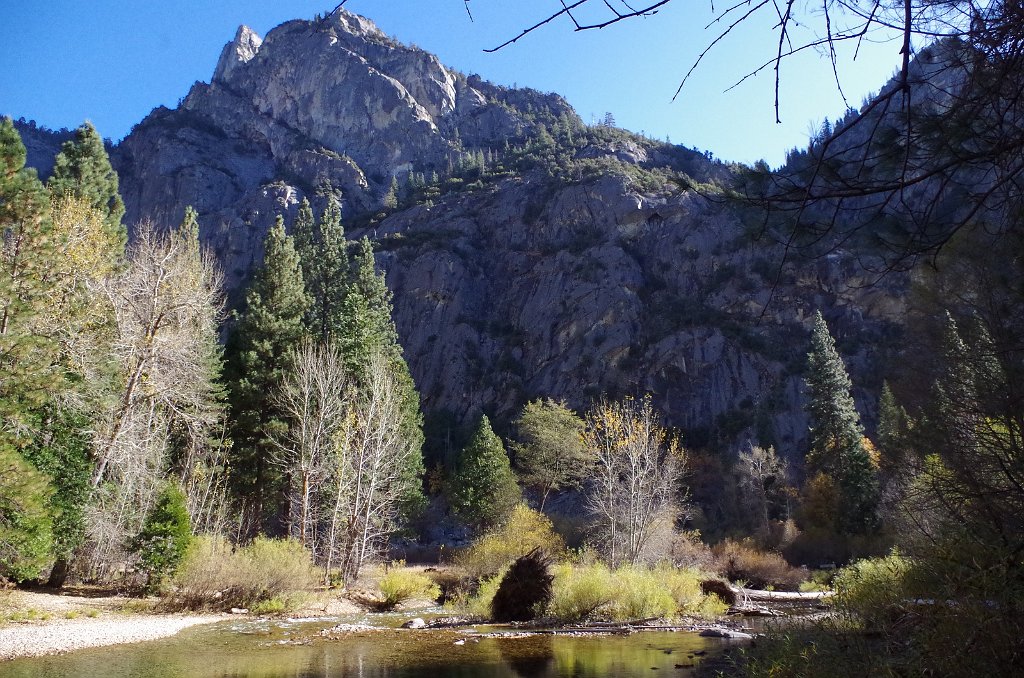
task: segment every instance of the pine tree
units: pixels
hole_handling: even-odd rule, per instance
[[[403,355],[396,327],[392,318],[392,294],[387,286],[385,272],[376,272],[372,243],[364,236],[358,244],[358,251],[352,262],[351,276],[343,306],[339,341],[347,368],[356,377],[357,383],[363,383],[366,370],[376,352],[382,355],[395,375],[402,393],[402,433],[417,452],[411,456],[405,472],[407,487],[414,488],[404,502],[405,513],[413,513],[425,502],[418,482],[413,482],[414,478],[421,477],[424,471],[421,451],[423,439],[419,396]]]
[[[341,211],[336,199],[330,198],[318,223],[314,223],[312,209],[305,199],[301,205],[293,229],[296,250],[300,258],[306,290],[311,303],[305,320],[310,333],[325,344],[340,335],[343,325],[343,307],[348,288],[349,264],[347,251],[348,245],[341,222]]]
[[[508,456],[500,439],[493,431],[486,415],[482,415],[473,435],[461,454],[456,472],[451,482],[450,499],[452,507],[459,516],[468,523],[479,528],[491,527],[501,522],[521,500],[521,493],[516,483]]]
[[[384,274],[376,271],[373,249],[369,239],[364,236],[358,243],[358,251],[352,262],[351,278],[346,291],[340,321],[340,343],[347,367],[352,374],[361,375],[373,352],[382,352],[392,363],[401,360],[401,351],[395,326],[391,317],[392,305],[392,295],[386,284]]]
[[[308,289],[311,281],[314,277],[316,249],[316,224],[311,204],[306,197],[301,202],[295,219],[292,225],[292,236],[295,249],[300,259],[304,280]]]
[[[0,228],[4,233],[0,298],[0,415],[4,420],[2,439],[17,446],[24,458],[49,479],[44,503],[55,528],[49,556],[57,559],[50,581],[58,585],[66,572],[66,560],[84,539],[84,506],[89,494],[91,440],[104,399],[109,397],[120,372],[111,355],[113,313],[101,286],[123,256],[123,241],[111,236],[104,214],[71,193],[52,199],[31,170],[24,169],[25,151],[9,119],[0,123]]]
[[[110,163],[102,138],[90,122],[85,122],[76,132],[75,140],[66,141],[56,157],[52,175],[48,181],[47,186],[53,196],[58,198],[67,193],[85,199],[90,206],[103,212],[109,233],[122,249],[127,240],[127,233],[121,222],[126,210],[119,193],[119,178]]]
[[[838,523],[844,532],[857,533],[872,529],[877,523],[878,484],[875,471],[863,442],[863,430],[850,392],[852,385],[820,310],[814,317],[806,380],[810,398],[808,409],[812,422],[812,436],[811,447],[806,457],[808,478],[821,473],[831,478],[838,484],[842,496],[841,511]]]
[[[393,176],[388,189],[383,198],[383,204],[385,208],[392,210],[398,208],[398,200],[399,186],[397,181],[397,177]]]
[[[30,436],[30,411],[43,405],[61,375],[54,367],[58,346],[54,338],[42,330],[48,306],[52,302],[53,287],[47,273],[58,253],[53,233],[49,197],[33,170],[24,168],[26,150],[10,119],[0,119],[0,233],[3,237],[0,248],[0,424],[0,440],[25,442]]]
[[[264,241],[265,254],[262,266],[256,273],[246,293],[245,309],[239,318],[228,349],[228,378],[230,389],[233,449],[233,480],[236,492],[251,504],[258,525],[264,525],[283,487],[280,475],[271,463],[274,447],[274,438],[286,430],[287,424],[272,402],[272,396],[281,382],[284,371],[288,369],[287,354],[307,334],[303,321],[310,303],[305,292],[300,264],[292,239],[285,234],[283,220],[279,217]]]
[[[888,382],[884,382],[879,400],[879,421],[877,429],[878,444],[881,454],[882,470],[889,474],[898,472],[908,452],[909,418],[907,412],[897,401]]]
[[[146,517],[140,532],[133,538],[131,546],[140,559],[143,571],[147,573],[147,586],[151,589],[158,589],[163,580],[174,572],[184,557],[192,538],[189,514],[186,505],[186,495],[175,483],[166,483],[157,497],[155,504]]]

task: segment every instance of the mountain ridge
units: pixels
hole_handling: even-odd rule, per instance
[[[580,410],[596,397],[651,393],[670,424],[684,428],[690,446],[734,449],[745,440],[775,446],[797,459],[807,438],[799,360],[813,310],[822,307],[847,353],[862,411],[871,419],[883,356],[867,352],[869,340],[893,336],[901,310],[898,281],[886,288],[858,289],[863,273],[849,255],[785,264],[780,246],[755,240],[741,210],[717,204],[671,180],[684,173],[689,184],[729,184],[733,169],[702,154],[604,126],[587,126],[558,95],[504,88],[445,68],[434,55],[395,43],[370,22],[341,11],[326,23],[290,21],[261,37],[242,27],[225,46],[210,83],[196,83],[177,109],[156,108],[112,152],[131,224],[146,217],[166,227],[178,222],[187,204],[198,208],[202,240],[218,255],[235,295],[262,257],[262,239],[277,213],[290,222],[303,196],[321,206],[328,194],[340,199],[350,234],[371,236],[394,296],[396,325],[429,420],[465,421],[483,410],[505,423],[526,400],[541,396],[563,398]],[[394,179],[400,184],[396,207],[387,206]]]

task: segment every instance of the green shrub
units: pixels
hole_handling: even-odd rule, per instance
[[[836,613],[804,625],[788,626],[770,632],[742,657],[739,673],[749,676],[804,676],[808,678],[827,678],[838,675],[860,676],[889,675],[975,675],[973,670],[968,673],[951,669],[951,662],[935,662],[941,647],[933,646],[920,633],[921,618],[914,610],[912,583],[914,563],[894,552],[888,557],[861,560],[835,573],[833,583],[837,595],[831,600]],[[928,618],[949,608],[940,605],[928,611]],[[979,656],[972,655],[967,662],[973,667],[980,666]],[[947,645],[949,640],[930,637],[941,645]]]
[[[828,591],[832,589],[832,581],[835,573],[831,570],[815,570],[810,573],[810,578],[806,581],[800,584],[799,589],[800,592],[817,592]]]
[[[614,571],[615,595],[609,609],[609,615],[612,621],[624,621],[651,618],[671,618],[676,616],[677,605],[671,590],[655,571],[643,566],[625,565]]]
[[[508,518],[501,526],[483,536],[457,557],[456,564],[464,569],[471,578],[478,579],[492,575],[505,568],[518,558],[539,547],[548,557],[557,558],[565,552],[565,545],[560,536],[554,532],[551,521],[544,515],[520,503],[513,509]]]
[[[244,570],[250,597],[253,602],[307,591],[316,587],[319,581],[318,573],[313,566],[310,553],[299,543],[293,540],[259,537],[250,544],[238,551],[244,559]]]
[[[250,610],[253,614],[262,615],[282,614],[289,608],[289,599],[278,597],[274,597],[269,599],[260,601],[254,604]]]
[[[563,563],[553,567],[552,599],[548,608],[549,615],[559,620],[569,622],[584,620],[596,615],[610,605],[615,595],[615,583],[609,569],[603,563],[595,563],[587,565],[575,565],[568,563]]]
[[[586,564],[562,563],[554,568],[553,596],[547,612],[550,616],[564,622],[573,622],[596,618],[618,621],[652,618],[674,618],[682,614],[713,616],[723,613],[727,606],[715,596],[704,595],[699,583],[709,575],[693,568],[676,568],[668,564],[661,564],[653,568],[640,565],[625,565],[613,571],[599,561]]]
[[[908,577],[913,562],[895,552],[886,557],[860,560],[837,572],[833,581],[835,592],[834,605],[844,613],[854,616],[868,628],[875,628],[898,616],[898,611],[907,607],[914,596],[908,589]]]
[[[282,601],[283,609],[295,607],[302,602],[307,591],[317,586],[318,580],[308,552],[299,543],[288,540],[276,540],[260,537],[246,547],[235,548],[222,537],[201,536],[194,540],[172,580],[175,589],[164,599],[164,605],[173,609],[227,609],[233,607],[255,608],[259,603],[276,599]]]
[[[166,577],[172,575],[184,557],[192,538],[191,529],[185,494],[176,484],[167,483],[160,492],[153,507],[147,515],[140,531],[131,542],[131,548],[139,556],[141,568],[147,575],[147,588],[157,589]]]
[[[488,577],[481,580],[475,592],[468,595],[464,594],[456,597],[452,603],[453,607],[471,615],[483,618],[489,618],[493,599],[505,574],[505,568],[492,577]]]
[[[435,600],[441,595],[441,589],[430,577],[419,571],[407,568],[403,561],[394,562],[378,583],[382,599],[381,609],[389,610],[406,601],[416,598]]]
[[[667,564],[659,564],[655,570],[656,577],[661,580],[675,601],[677,614],[685,614],[701,616],[717,616],[723,614],[729,608],[718,596],[704,594],[700,583],[708,578],[707,573],[695,568],[683,568],[673,567]]]

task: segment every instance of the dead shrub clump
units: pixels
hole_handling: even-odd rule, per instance
[[[549,570],[549,560],[536,548],[515,561],[503,577],[491,602],[491,617],[496,622],[527,621],[535,618],[551,601],[553,576]]]
[[[715,546],[712,550],[716,558],[719,572],[728,579],[735,582],[744,582],[747,587],[761,589],[769,588],[790,591],[797,591],[801,583],[809,577],[806,569],[792,567],[779,553],[762,551],[746,541],[740,542],[727,540]]]

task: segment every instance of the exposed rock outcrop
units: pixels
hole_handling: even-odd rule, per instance
[[[855,380],[873,387],[874,359],[866,353],[867,340],[882,340],[901,311],[899,296],[878,288],[858,290],[858,268],[843,253],[805,266],[790,262],[778,277],[781,249],[753,239],[740,214],[667,182],[668,173],[684,171],[697,181],[728,181],[729,168],[685,149],[599,128],[573,154],[576,169],[559,173],[521,166],[505,169],[470,189],[450,192],[375,219],[365,232],[377,241],[379,258],[395,296],[395,318],[411,369],[428,412],[448,411],[458,419],[483,409],[506,418],[530,398],[551,395],[582,409],[598,396],[651,392],[671,424],[686,428],[690,445],[753,439],[794,454],[806,437],[800,382],[807,327],[814,309],[823,308],[855,371]],[[468,153],[503,158],[532,143],[542,156],[556,131],[564,141],[584,125],[558,95],[502,88],[449,69],[423,50],[397,44],[367,20],[340,10],[321,22],[285,22],[262,39],[244,26],[224,49],[210,83],[197,83],[178,108],[153,110],[112,153],[131,223],[146,217],[164,225],[178,223],[187,204],[199,210],[202,239],[219,255],[229,287],[238,289],[262,255],[262,239],[277,212],[292,216],[299,200],[327,191],[342,197],[346,219],[379,212],[394,176],[445,174]]]

